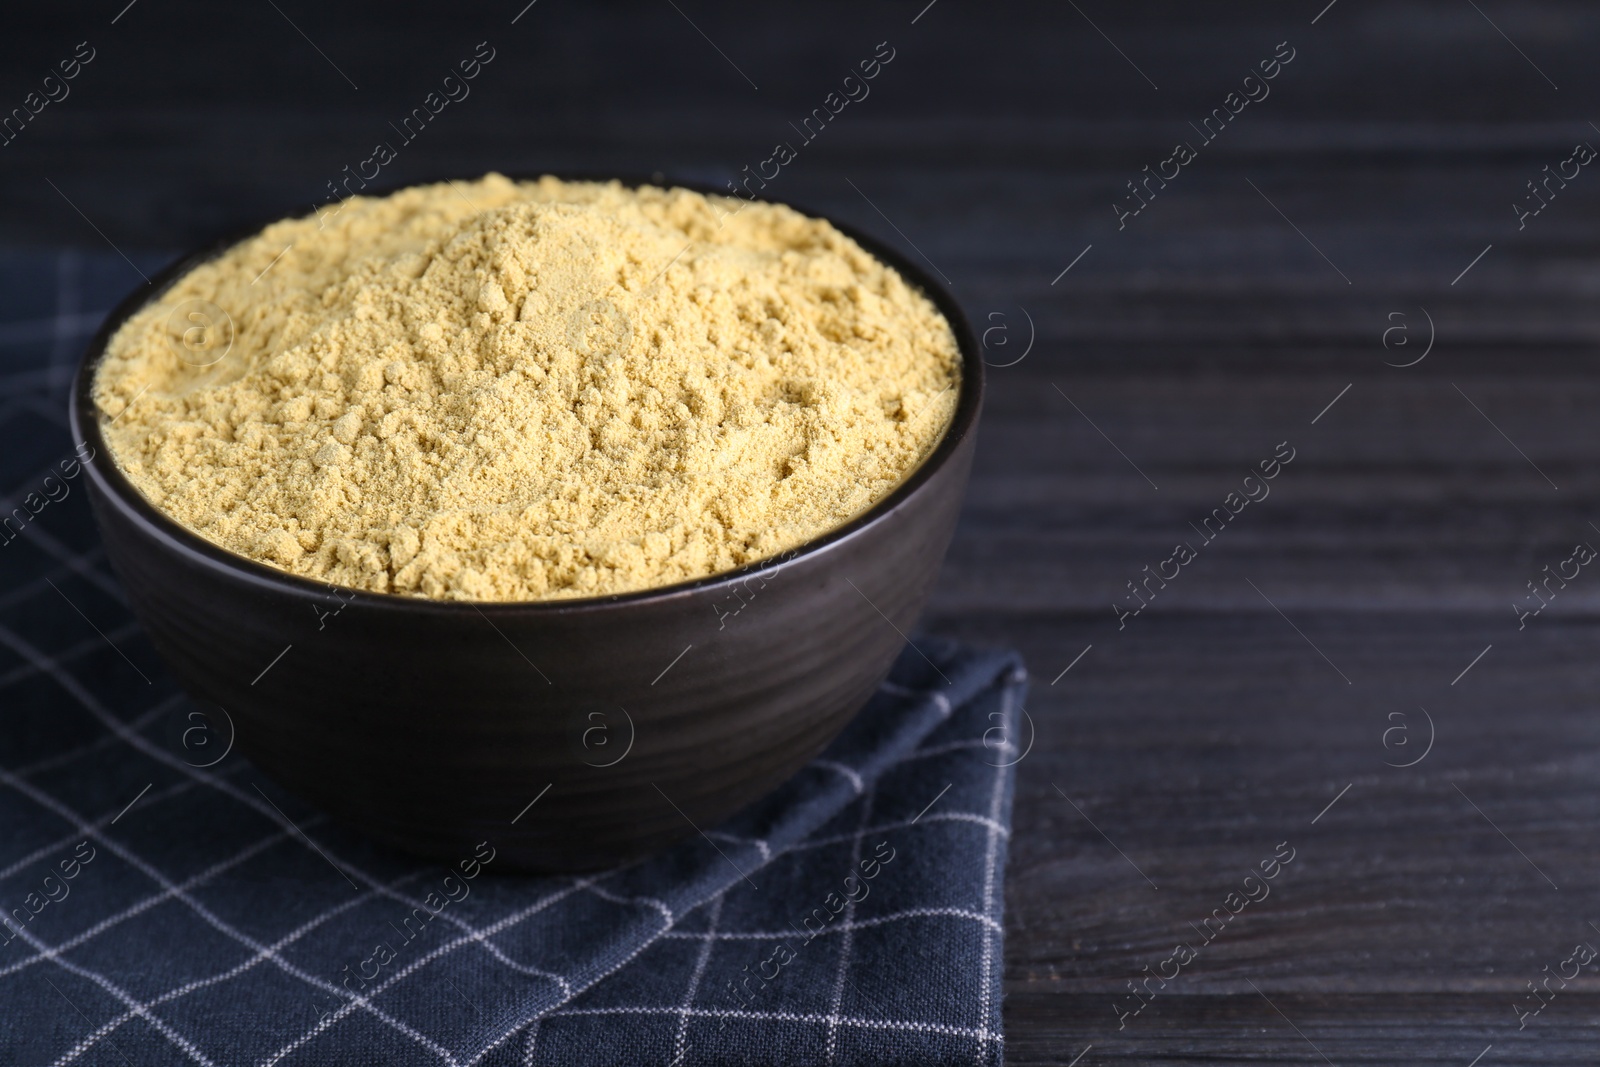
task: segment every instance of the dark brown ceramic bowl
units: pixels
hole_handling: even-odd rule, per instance
[[[127,318],[192,268],[238,241],[234,237],[176,262],[122,302],[93,338],[76,376],[71,402],[72,433],[101,457],[86,467],[90,494],[109,558],[154,646],[190,695],[228,711],[239,750],[279,784],[347,824],[403,849],[449,862],[471,854],[473,844],[488,838],[499,852],[495,869],[583,870],[634,858],[715,823],[774,788],[830,743],[884,678],[926,600],[953,531],[972,459],[983,384],[983,363],[963,313],[948,293],[895,250],[839,226],[933,300],[950,322],[961,347],[963,380],[953,422],[931,456],[887,498],[853,521],[776,560],[698,581],[606,598],[478,604],[339,590],[239,557],[197,536],[148,503],[111,460],[91,396],[94,373],[110,336]]]

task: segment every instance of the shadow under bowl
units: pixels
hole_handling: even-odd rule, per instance
[[[690,583],[601,598],[526,602],[454,602],[336,589],[238,556],[188,530],[146,501],[109,456],[92,393],[94,375],[109,339],[124,321],[190,270],[261,227],[182,258],[121,302],[93,338],[77,373],[70,402],[71,432],[98,457],[84,467],[107,554],[140,621],[173,675],[196,700],[225,709],[239,750],[279,785],[346,824],[401,849],[448,862],[469,856],[480,840],[494,844],[498,870],[572,871],[596,869],[642,856],[722,820],[781,784],[829,743],[882,682],[926,600],[955,527],[971,463],[983,387],[983,362],[969,325],[954,299],[916,265],[871,238],[833,223],[926,294],[949,320],[962,354],[962,382],[953,421],[931,455],[896,490],[858,518],[778,558]]]

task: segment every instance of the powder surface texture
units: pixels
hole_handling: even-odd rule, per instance
[[[870,508],[926,458],[948,426],[960,387],[959,349],[949,324],[922,293],[829,224],[780,205],[613,183],[517,182],[492,174],[479,181],[413,187],[384,198],[352,198],[313,217],[278,222],[190,272],[117,330],[96,376],[94,394],[113,458],[153,505],[220,547],[299,575],[367,591],[463,600],[501,601],[610,595],[702,578],[800,546]]]

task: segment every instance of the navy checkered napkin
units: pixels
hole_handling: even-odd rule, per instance
[[[1017,657],[924,641],[905,651],[887,683],[828,751],[770,796],[719,827],[638,864],[584,877],[497,876],[492,859],[475,879],[383,849],[333,824],[276,788],[237,753],[205,750],[207,722],[167,676],[131,617],[99,546],[80,486],[66,473],[65,387],[82,342],[133,275],[119,258],[0,254],[0,512],[28,511],[20,533],[0,532],[0,1016],[0,1064],[618,1064],[997,1063],[1001,1060],[1002,886],[1024,672]]]

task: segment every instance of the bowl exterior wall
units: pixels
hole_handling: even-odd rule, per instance
[[[395,846],[449,862],[470,855],[477,841],[491,840],[505,869],[589,870],[639,856],[717,822],[774,788],[824,748],[883,680],[925,602],[954,529],[976,439],[970,426],[952,455],[899,505],[840,540],[733,580],[638,601],[585,601],[565,610],[485,604],[489,611],[413,611],[405,598],[284,587],[221,564],[171,537],[116,495],[94,463],[88,481],[107,552],[151,641],[180,682],[196,699],[224,708],[235,726],[237,747],[277,783],[342,821]]]

